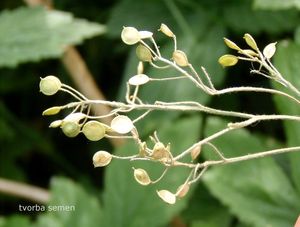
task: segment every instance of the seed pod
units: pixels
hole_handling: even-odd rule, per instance
[[[149,62],[151,62],[152,58],[151,52],[148,48],[141,44],[139,44],[136,49],[136,54],[140,61]]]
[[[170,37],[174,37],[174,35],[172,31],[170,30],[168,26],[162,23],[159,30],[157,31],[160,31],[166,35],[166,36]]]
[[[188,183],[183,183],[185,184],[180,185],[177,190],[176,194],[178,198],[182,198],[188,193],[190,186]]]
[[[105,151],[100,151],[96,152],[93,156],[93,163],[94,167],[102,167],[106,166],[110,163],[112,159],[112,155],[109,153]]]
[[[123,115],[120,115],[116,117],[111,121],[111,128],[116,132],[120,134],[126,134],[131,131],[134,127],[133,123],[128,117]]]
[[[80,126],[77,122],[69,121],[63,121],[61,125],[61,128],[64,134],[69,137],[75,137],[79,134],[80,130]]]
[[[121,38],[124,43],[128,45],[133,45],[139,42],[141,39],[139,32],[136,28],[132,27],[124,27],[121,34]]]
[[[271,43],[266,46],[263,51],[263,55],[268,59],[272,58],[276,51],[276,46],[277,42],[273,42],[275,43]]]
[[[49,108],[44,111],[43,112],[42,114],[43,116],[48,115],[54,115],[58,113],[59,113],[62,108],[63,107],[57,106]]]
[[[194,162],[195,158],[196,160],[199,155],[200,155],[201,151],[201,146],[197,146],[191,151],[190,155],[191,153],[191,157]]]
[[[63,121],[61,120],[56,120],[52,122],[49,126],[49,128],[55,128],[60,127]]]
[[[236,56],[228,54],[221,56],[218,61],[220,65],[221,64],[224,67],[231,66],[235,65],[238,61],[238,58]]]
[[[56,77],[51,75],[49,76],[44,77],[46,78],[41,78],[41,80],[39,84],[40,90],[44,95],[49,95],[47,96],[54,95],[61,87],[61,83],[59,79]]]
[[[148,31],[139,31],[140,38],[143,39],[151,38],[153,35],[153,33]]]
[[[82,129],[82,133],[86,136],[86,138],[92,141],[97,141],[101,139],[105,136],[105,128],[103,124],[97,121],[94,120],[86,122]]]
[[[165,147],[163,143],[159,142],[157,142],[154,146],[153,151],[151,155],[151,156],[153,159],[162,161],[166,162],[170,160],[171,159],[170,154],[166,147]]]
[[[143,74],[144,70],[144,66],[142,61],[139,61],[137,68],[137,74]]]
[[[150,178],[148,174],[144,169],[138,168],[139,169],[134,169],[134,177],[136,181],[140,184],[145,186],[150,184],[151,182]]]
[[[241,50],[235,43],[230,40],[226,38],[224,38],[224,41],[227,46],[232,49],[240,51],[238,50]]]
[[[63,120],[63,121],[67,121],[78,122],[86,117],[86,115],[82,113],[78,112],[74,113],[72,113],[66,116]]]
[[[175,194],[174,194],[167,190],[159,190],[161,191],[157,191],[158,196],[165,202],[169,204],[175,204],[176,202],[176,198]]]
[[[259,56],[259,54],[251,49],[245,49],[238,51],[238,53],[243,54],[245,54],[250,55],[255,57]]]
[[[257,45],[254,39],[250,34],[246,33],[243,38],[244,38],[247,44],[253,49],[257,51],[258,49]]]
[[[189,64],[188,59],[186,55],[183,51],[177,50],[176,49],[173,53],[172,59],[174,60],[176,64],[182,67],[188,66]]]
[[[148,76],[144,74],[140,74],[136,75],[130,78],[128,82],[130,85],[137,86],[145,84],[150,80]]]

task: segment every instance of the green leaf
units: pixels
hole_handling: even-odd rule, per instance
[[[299,214],[300,208],[300,201],[299,196],[282,170],[272,157],[269,157],[222,166],[217,166],[211,169],[205,174],[203,179],[213,195],[217,197],[221,202],[228,206],[231,212],[238,216],[241,221],[259,227],[268,225],[278,227],[292,226]],[[227,157],[235,157],[255,152],[260,152],[266,149],[258,136],[256,136],[243,129],[240,129],[227,134],[215,140],[214,143]],[[226,126],[226,123],[217,118],[209,118],[205,131],[206,136],[213,134]]]
[[[132,166],[146,169],[152,180],[158,178],[163,170],[161,165],[157,163],[144,162],[132,162],[124,160],[113,160],[106,170],[104,200],[106,221],[104,226],[124,226],[128,227],[153,226],[166,226],[174,216],[182,210],[186,205],[187,199],[178,200],[175,205],[167,205],[156,195],[156,190],[166,189],[175,192],[176,188],[183,183],[188,174],[186,168],[174,168],[170,169],[166,176],[157,184],[144,187],[140,185],[134,180]],[[171,152],[175,154],[185,149],[191,144],[196,141],[199,134],[200,121],[198,117],[191,117],[186,119],[170,122],[166,125],[158,130],[158,135],[161,141],[165,143],[171,142]],[[133,154],[138,152],[138,148],[132,144],[129,144],[117,150],[117,155],[124,156]]]
[[[48,226],[69,226],[80,227],[85,226],[94,227],[98,226],[103,221],[102,210],[100,206],[99,200],[94,196],[84,190],[81,186],[70,180],[65,178],[59,177],[54,177],[51,182],[51,199],[49,203],[46,207],[47,213],[40,216],[36,224],[37,227]]]
[[[239,33],[249,33],[253,35],[263,32],[272,33],[281,33],[285,31],[290,31],[294,29],[298,25],[299,17],[297,10],[274,11],[262,10],[257,9],[252,7],[251,1],[247,1],[232,1],[232,4],[229,4],[224,7],[224,20],[228,27]],[[273,3],[273,0],[269,1]],[[281,2],[287,2],[279,0]],[[274,23],[277,26],[273,26]]]
[[[0,30],[1,34],[0,41],[0,66],[14,67],[18,64],[30,61],[37,61],[46,58],[60,57],[67,46],[81,43],[83,39],[92,37],[101,34],[105,31],[105,27],[99,24],[88,22],[82,19],[75,19],[71,14],[58,11],[48,11],[43,8],[27,8],[23,7],[12,11],[3,11],[0,15]]]
[[[296,36],[297,43],[289,41],[285,41],[281,42],[277,45],[277,51],[274,57],[274,61],[275,65],[281,73],[283,77],[292,83],[296,87],[300,90],[300,83],[299,76],[300,68],[299,64],[300,58],[300,34],[298,29]],[[288,121],[284,121],[284,128],[288,146],[299,146],[300,124],[294,122]],[[299,105],[288,101],[285,98],[277,96],[273,96],[277,107],[281,114],[286,114],[298,116],[300,115],[300,110]],[[288,154],[290,162],[291,174],[295,185],[300,195],[300,170],[299,166],[300,160],[300,152],[297,152]],[[290,94],[296,96],[292,92],[280,85],[273,83],[274,88],[284,91]]]
[[[29,227],[33,225],[30,222],[30,218],[24,215],[12,215],[14,216],[10,216],[0,221],[0,227]]]
[[[300,2],[296,0],[283,0],[285,1],[279,0],[254,0],[254,7],[261,9],[279,10],[287,9],[291,8],[295,8],[300,9]]]

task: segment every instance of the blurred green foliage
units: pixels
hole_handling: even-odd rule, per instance
[[[49,74],[58,75],[64,83],[73,84],[59,59],[68,45],[81,43],[85,38],[93,37],[78,47],[99,86],[110,100],[124,100],[125,83],[129,77],[135,74],[137,61],[134,48],[122,44],[119,37],[122,26],[134,26],[142,30],[156,31],[161,23],[166,23],[177,35],[179,48],[185,51],[197,70],[204,65],[217,87],[249,85],[283,88],[263,78],[249,75],[250,64],[242,63],[231,69],[225,70],[217,64],[218,57],[227,51],[221,38],[225,36],[242,44],[242,35],[247,32],[252,34],[261,48],[271,42],[279,41],[278,50],[274,58],[275,64],[285,77],[300,89],[299,73],[300,47],[299,4],[295,1],[245,0],[208,1],[204,0],[164,0],[75,1],[68,0],[54,1],[54,5],[60,12],[47,12],[41,8],[29,9],[20,1],[5,0],[0,3],[2,10],[0,16],[0,92],[0,177],[16,180],[50,189],[52,197],[48,205],[76,205],[76,212],[63,212],[23,213],[18,210],[18,204],[33,204],[13,197],[0,195],[0,227],[31,226],[169,226],[179,221],[193,227],[292,226],[300,212],[300,153],[295,153],[214,168],[208,171],[197,187],[193,188],[189,196],[173,206],[168,206],[156,197],[155,188],[139,186],[133,179],[131,165],[137,167],[141,165],[155,176],[161,171],[159,165],[113,161],[111,165],[103,169],[93,169],[91,159],[94,152],[101,149],[126,155],[134,153],[136,148],[130,143],[114,151],[108,141],[89,143],[82,137],[72,139],[66,138],[59,131],[47,129],[51,118],[43,119],[40,113],[48,107],[71,101],[68,96],[43,97],[38,91],[39,78]],[[150,102],[157,100],[169,101],[192,100],[214,107],[256,113],[266,113],[299,114],[299,108],[281,98],[260,94],[249,94],[227,95],[223,97],[210,97],[199,92],[192,83],[187,82],[154,83],[141,89],[141,97]],[[224,126],[226,120],[201,114],[190,114],[158,112],[152,114],[137,125],[145,139],[155,128],[164,143],[171,142],[173,150],[180,152],[198,139],[211,134]],[[299,145],[300,126],[290,122],[267,122],[246,130],[240,130],[216,140],[216,144],[228,157],[290,145]],[[177,169],[158,185],[159,189],[168,188],[174,189],[182,183],[186,171]],[[170,41],[158,33],[156,37],[165,56],[170,55]],[[163,72],[147,67],[146,72],[152,77],[158,77],[166,72],[170,76],[174,71]],[[213,158],[208,151],[203,151],[204,158]],[[100,36],[104,30],[102,25],[106,26],[108,32]]]

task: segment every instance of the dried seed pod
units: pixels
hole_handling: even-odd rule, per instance
[[[41,78],[41,80],[39,84],[40,90],[44,95],[49,95],[47,96],[53,95],[60,89],[62,84],[61,83],[59,79],[56,77],[51,75],[49,76],[44,77],[46,78]]]
[[[108,152],[104,151],[99,151],[94,154],[92,160],[93,158],[93,163],[94,167],[102,167],[106,166],[110,163],[112,159],[112,155]]]
[[[151,182],[150,178],[148,174],[144,169],[138,168],[139,169],[134,169],[134,177],[136,181],[140,184],[145,186],[150,184]]]
[[[59,113],[62,108],[63,107],[57,106],[49,108],[45,110],[44,110],[42,114],[43,116],[48,115],[46,116],[50,115],[54,115],[58,113]]]
[[[147,39],[152,37],[153,35],[153,33],[149,31],[139,31],[140,38],[143,39]]]
[[[163,143],[159,142],[157,142],[154,146],[153,151],[151,155],[151,156],[153,159],[162,161],[166,162],[170,160],[171,159],[170,154],[168,150],[164,145]]]
[[[86,117],[86,115],[82,113],[78,112],[74,113],[72,113],[66,116],[63,120],[63,121],[67,121],[78,122]]]
[[[235,43],[230,40],[226,38],[224,38],[224,41],[226,45],[230,48],[238,51],[241,50]]]
[[[244,38],[247,44],[253,49],[257,51],[258,49],[257,45],[254,39],[250,34],[246,33],[243,38]]]
[[[120,134],[126,134],[131,131],[134,127],[133,123],[128,117],[123,115],[120,115],[116,117],[111,121],[111,128],[116,132]]]
[[[160,31],[166,35],[166,36],[170,37],[174,37],[174,33],[170,30],[168,26],[162,23],[158,31]]]
[[[144,74],[138,74],[130,78],[128,82],[130,85],[137,86],[145,84],[150,80],[148,76]]]
[[[159,190],[161,191],[157,191],[158,196],[165,202],[169,204],[175,204],[176,202],[176,195],[167,190]]]
[[[183,51],[179,50],[175,50],[173,53],[172,59],[174,60],[176,64],[182,67],[188,66],[189,64],[188,59],[186,55]]]
[[[80,132],[80,126],[77,122],[69,121],[63,121],[61,125],[61,128],[64,134],[67,136],[73,138],[71,137],[76,137]]]
[[[197,147],[193,148],[190,154],[191,154],[191,157],[193,161],[200,155],[201,151],[201,145],[199,146],[195,146]]]
[[[92,141],[97,141],[101,139],[105,136],[105,126],[101,123],[98,121],[93,120],[91,121],[87,121],[89,122],[85,123],[82,129],[82,133],[86,136],[86,138]]]
[[[62,120],[56,120],[52,122],[49,126],[49,128],[55,128],[60,127],[63,122]]]
[[[136,49],[136,54],[140,61],[149,62],[152,60],[152,56],[151,52],[148,48],[141,44],[139,44]]]
[[[266,46],[263,51],[263,55],[268,59],[272,58],[276,51],[276,46],[277,42],[273,42],[275,43],[271,43]]]
[[[231,66],[235,65],[238,61],[238,58],[236,56],[228,54],[224,54],[226,55],[221,56],[218,61],[220,65],[221,64],[224,67]]]
[[[121,34],[121,38],[124,43],[128,45],[133,45],[139,42],[141,39],[139,32],[136,28],[132,27],[124,27]]]
[[[182,198],[188,193],[190,186],[188,183],[183,183],[185,184],[180,185],[177,190],[176,194],[178,198]]]

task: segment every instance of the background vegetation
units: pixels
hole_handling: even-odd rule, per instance
[[[138,226],[199,226],[203,227],[292,226],[300,213],[300,153],[289,154],[210,169],[189,196],[173,206],[165,205],[155,194],[155,188],[139,186],[133,179],[131,166],[140,164],[116,161],[104,169],[94,169],[91,160],[93,153],[101,149],[123,154],[130,153],[135,148],[128,144],[115,149],[108,141],[88,142],[82,135],[73,139],[67,138],[58,130],[49,129],[50,118],[44,119],[40,114],[46,108],[71,101],[70,97],[62,95],[47,98],[38,92],[39,78],[51,74],[58,76],[63,82],[75,86],[63,60],[66,46],[81,44],[77,47],[99,87],[109,100],[123,100],[125,81],[135,73],[137,60],[133,49],[121,43],[120,34],[123,26],[133,26],[143,30],[156,31],[161,22],[167,24],[175,33],[180,46],[188,55],[195,67],[205,66],[218,87],[250,85],[274,87],[266,78],[249,75],[250,65],[243,63],[226,71],[217,64],[218,57],[228,51],[221,39],[226,36],[240,44],[244,33],[251,33],[261,47],[271,42],[279,41],[275,64],[284,76],[300,89],[300,24],[300,1],[260,0],[217,0],[213,1],[199,0],[173,0],[153,1],[149,0],[81,1],[67,0],[53,1],[54,8],[62,12],[50,12],[42,8],[29,8],[20,0],[1,0],[0,20],[0,177],[49,189],[51,196],[49,204],[58,205],[76,205],[76,212],[19,212],[18,205],[32,205],[36,203],[0,193],[0,227],[27,226]],[[177,84],[171,83],[146,87],[140,92],[146,100],[195,100],[212,107],[256,113],[287,113],[300,114],[299,108],[277,97],[263,94],[243,94],[212,98],[201,93],[190,83]],[[178,152],[197,140],[218,130],[225,123],[224,119],[198,114],[187,114],[158,112],[150,115],[138,127],[142,129],[145,137],[156,129],[164,142],[171,142],[174,149]],[[216,141],[217,145],[228,157],[290,145],[299,145],[300,126],[296,124],[277,122],[257,124],[248,130],[238,130]],[[181,172],[161,183],[160,187],[173,185],[176,189],[183,176]],[[164,37],[158,36],[161,48],[167,50],[171,46]],[[152,76],[162,73],[147,67],[147,73]],[[203,158],[210,158],[205,150]],[[154,173],[156,167],[148,166]]]

